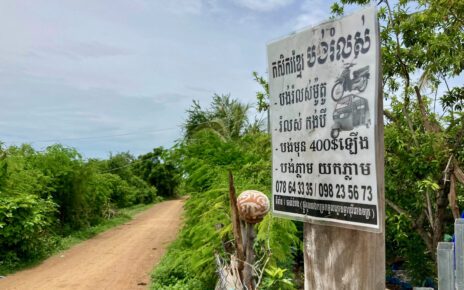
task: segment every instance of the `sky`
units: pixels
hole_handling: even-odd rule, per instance
[[[266,44],[299,29],[319,23],[330,16],[330,2],[322,0],[303,1],[291,0],[83,0],[39,0],[33,1],[1,0],[0,6],[0,140],[7,146],[28,143],[39,151],[56,142],[76,149],[86,158],[106,158],[109,154],[128,151],[135,155],[144,154],[159,146],[170,147],[182,136],[181,126],[193,99],[198,101],[207,107],[213,94],[229,94],[245,103],[255,104],[255,94],[261,87],[253,80],[252,72],[256,71],[267,78]]]

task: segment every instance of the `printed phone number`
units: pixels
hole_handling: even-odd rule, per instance
[[[312,197],[316,197],[318,196],[322,198],[335,197],[338,199],[343,199],[347,198],[350,200],[372,201],[373,197],[372,187],[367,185],[346,185],[342,184],[320,183],[307,182],[285,181],[277,180],[275,183],[275,187],[276,193],[287,193],[291,194],[304,195]]]

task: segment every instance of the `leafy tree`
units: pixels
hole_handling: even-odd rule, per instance
[[[433,262],[436,258],[437,243],[442,240],[446,232],[451,232],[452,218],[459,216],[459,206],[463,205],[462,198],[457,198],[462,192],[462,187],[456,183],[464,181],[460,167],[463,161],[462,138],[464,131],[462,109],[462,87],[452,87],[450,80],[454,77],[462,75],[464,54],[464,2],[439,0],[395,1],[382,0],[378,3],[379,11],[382,58],[384,95],[390,108],[385,108],[385,136],[387,225],[387,248],[389,256],[402,255],[415,279],[420,280],[434,271]],[[331,7],[336,14],[342,14],[346,4],[367,4],[371,1],[359,0],[342,0]],[[438,99],[442,106],[436,109]]]
[[[50,199],[41,199],[35,195],[26,193],[18,195],[0,195],[0,249],[0,260],[2,263],[0,269],[5,266],[14,267],[24,260],[28,260],[40,258],[50,253],[50,249],[54,246],[55,240],[52,231],[52,226],[54,222],[54,213],[57,209],[57,205]]]
[[[176,189],[179,183],[179,175],[177,167],[171,157],[169,151],[161,147],[153,148],[153,151],[144,155],[139,156],[138,160],[134,167],[135,172],[144,180],[155,187],[161,196],[171,197],[176,195]]]
[[[45,176],[49,179],[48,190],[41,193],[41,197],[51,196],[54,202],[59,205],[59,216],[60,224],[65,232],[72,229],[76,229],[87,226],[90,223],[89,208],[85,192],[86,181],[91,173],[84,168],[84,162],[80,154],[73,148],[68,148],[58,144],[47,147],[44,153],[35,154],[30,163],[34,167],[42,171]]]
[[[216,95],[213,98],[211,110],[212,116],[210,123],[211,128],[221,136],[226,139],[236,139],[241,136],[245,127],[248,123],[247,113],[250,107],[247,105],[241,103],[235,99],[231,99],[229,94],[220,96]]]
[[[258,91],[256,94],[258,111],[267,111],[269,108],[269,85],[266,79],[265,79],[256,72],[253,72],[253,77],[256,82],[262,87],[263,91]]]
[[[0,249],[0,273],[9,272],[18,266],[44,257],[53,251],[61,237],[71,233],[75,230],[82,229],[96,224],[107,218],[117,215],[117,209],[139,203],[149,203],[157,200],[156,189],[134,174],[131,168],[134,158],[128,153],[112,154],[109,160],[90,160],[86,163],[75,149],[56,144],[41,152],[35,150],[29,145],[13,146],[6,148],[0,147]]]
[[[214,94],[211,105],[209,109],[202,109],[198,102],[194,101],[192,106],[188,111],[187,109],[188,116],[184,126],[185,134],[185,139],[191,139],[195,133],[201,130],[209,130],[225,140],[238,139],[244,132],[248,125],[248,118],[247,114],[249,110],[250,106],[241,103],[235,99],[231,99],[230,95],[220,95]]]
[[[55,242],[53,228],[56,222],[55,215],[59,206],[49,198],[40,198],[41,191],[48,191],[49,179],[40,171],[31,166],[30,161],[37,154],[28,144],[20,147],[12,147],[0,150],[0,249],[0,270],[5,267],[13,267],[25,260],[40,258],[49,253]]]
[[[251,131],[244,105],[236,100],[218,100],[216,95],[209,110],[204,110],[195,103],[189,112],[196,111],[196,116],[202,114],[207,116],[212,123],[202,128],[197,127],[190,138],[186,137],[175,149],[176,160],[179,161],[184,179],[182,187],[190,196],[185,205],[185,225],[179,237],[163,261],[153,274],[154,280],[153,289],[213,289],[217,279],[215,253],[228,260],[231,249],[230,239],[233,239],[228,194],[228,169],[233,170],[237,192],[247,189],[254,189],[269,193],[271,185],[271,164],[270,159],[271,149],[269,135],[256,128]],[[257,236],[255,244],[256,251],[263,261],[267,254],[272,252],[267,265],[273,269],[292,268],[293,257],[299,250],[296,224],[290,220],[276,219],[269,214],[257,229]],[[230,134],[214,127],[215,120],[212,116],[225,120],[223,124],[236,124],[228,127],[236,133]],[[283,270],[282,275],[273,280],[265,280],[276,287],[291,275],[290,271]],[[187,126],[190,122],[196,118],[187,118]],[[229,120],[235,115],[239,120]]]
[[[121,153],[113,154],[111,153],[108,159],[105,163],[105,171],[110,172],[119,176],[124,180],[129,181],[133,175],[132,164],[136,159],[133,155],[128,152],[123,152]]]
[[[188,116],[186,121],[184,125],[184,138],[187,140],[193,138],[193,135],[203,126],[208,123],[211,118],[210,113],[202,108],[199,101],[193,100],[193,104],[187,111]]]

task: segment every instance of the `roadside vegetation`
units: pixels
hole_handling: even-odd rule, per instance
[[[218,278],[216,273],[218,261],[226,262],[234,247],[228,195],[228,171],[233,172],[237,194],[247,189],[259,190],[270,196],[272,150],[266,124],[261,121],[268,108],[269,95],[265,79],[254,73],[254,78],[263,88],[257,95],[257,116],[251,114],[250,107],[228,95],[214,95],[206,106],[195,101],[188,110],[181,140],[170,150],[159,148],[137,158],[127,153],[112,155],[106,160],[83,160],[76,150],[55,144],[40,152],[27,145],[0,148],[0,274],[4,274],[49,255],[76,237],[87,237],[99,231],[99,227],[113,218],[125,219],[124,209],[152,203],[180,192],[189,196],[185,206],[184,227],[164,258],[152,273],[152,289],[214,289]],[[384,95],[386,228],[387,269],[402,268],[407,274],[402,277],[417,287],[436,278],[436,248],[438,243],[453,234],[453,223],[464,207],[464,120],[463,115],[464,87],[462,81],[464,60],[464,1],[443,0],[395,1],[382,0],[377,3],[380,22]],[[255,273],[262,289],[298,289],[302,282],[302,229],[301,223],[274,217],[270,213],[258,226],[254,247],[259,264]],[[363,0],[343,0],[331,6],[335,15],[342,15],[346,5],[364,5],[371,2]],[[395,271],[387,270],[389,276]]]
[[[30,145],[0,147],[0,276],[35,263],[56,252],[130,219],[133,214],[162,199],[174,195],[173,191],[157,191],[151,178],[151,169],[157,172],[162,170],[174,176],[176,168],[166,168],[162,163],[162,156],[152,156],[151,163],[145,161],[142,155],[139,160],[128,153],[115,154],[104,160],[91,159],[85,161],[76,150],[59,145],[50,146],[43,151],[36,151]],[[155,148],[157,154],[166,153],[163,148]],[[170,181],[175,187],[176,181]],[[150,166],[149,170],[143,166]]]
[[[436,253],[437,243],[451,237],[454,223],[464,205],[464,175],[461,169],[464,162],[463,140],[464,134],[462,72],[464,68],[464,1],[429,0],[392,2],[384,0],[377,3],[380,22],[384,95],[386,224],[387,275],[394,276],[397,269],[405,270],[401,278],[414,285],[431,285],[436,277]],[[160,264],[154,271],[152,289],[213,289],[217,280],[215,256],[227,257],[229,242],[232,238],[228,192],[227,170],[231,170],[234,174],[238,194],[244,189],[255,189],[271,194],[271,154],[270,137],[265,131],[266,125],[250,119],[249,106],[230,97],[215,95],[207,108],[195,101],[187,112],[184,137],[173,150],[173,157],[177,160],[183,176],[181,190],[191,195],[186,205],[185,224],[178,238]],[[258,237],[254,246],[260,258],[270,260],[258,273],[261,289],[293,289],[301,286],[301,254],[302,234],[298,223],[269,216],[258,226]],[[268,110],[267,80],[254,73],[255,80],[264,88],[257,95],[257,109],[262,112]],[[346,5],[366,5],[371,1],[344,0],[331,6],[335,15],[342,15]]]
[[[255,189],[270,194],[271,180],[271,148],[269,135],[262,130],[264,124],[258,120],[252,121],[248,118],[249,106],[243,104],[227,95],[214,95],[210,107],[204,108],[195,101],[187,113],[187,120],[184,126],[184,139],[175,148],[173,157],[177,159],[184,177],[180,191],[190,194],[185,206],[185,225],[178,238],[160,264],[154,271],[152,289],[214,289],[217,280],[216,269],[216,259],[226,260],[233,247],[232,242],[233,238],[229,204],[228,169],[234,174],[237,193],[247,189]],[[267,215],[257,228],[256,251],[267,258],[267,269],[281,269],[286,274],[269,281],[272,277],[265,274],[263,283],[275,284],[278,289],[293,289],[292,283],[279,285],[280,281],[295,279],[292,269],[296,266],[295,259],[301,252],[301,235],[295,222]]]
[[[427,0],[413,1],[383,1],[378,2],[382,56],[384,98],[385,150],[386,236],[387,261],[406,270],[409,278],[416,286],[422,285],[426,278],[436,278],[436,251],[438,242],[453,234],[454,218],[458,218],[464,205],[464,177],[461,169],[464,163],[463,139],[464,133],[463,105],[464,95],[463,85],[464,53],[464,1]],[[342,0],[340,4],[335,4],[332,9],[338,13],[343,13],[343,4],[365,4],[370,1],[350,0]]]

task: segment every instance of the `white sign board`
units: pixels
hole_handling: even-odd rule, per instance
[[[376,134],[379,67],[379,39],[375,6],[351,15],[310,28],[268,44],[268,64],[270,99],[270,116],[273,152],[273,212],[277,215],[320,224],[335,225],[373,231],[380,231],[376,160]]]

